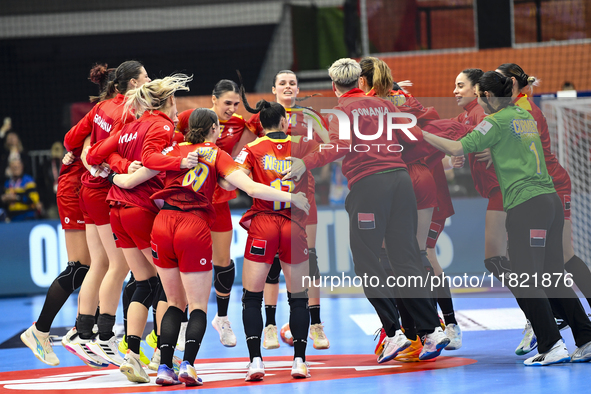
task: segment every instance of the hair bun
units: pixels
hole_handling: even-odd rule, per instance
[[[89,78],[91,82],[95,83],[100,85],[107,77],[109,72],[107,64],[97,64],[91,69]]]

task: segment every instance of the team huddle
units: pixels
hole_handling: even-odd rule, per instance
[[[572,249],[570,218],[570,178],[551,151],[547,124],[540,110],[525,92],[535,80],[514,64],[502,64],[496,71],[464,70],[456,77],[454,95],[464,112],[454,119],[441,119],[434,107],[425,107],[406,90],[407,83],[394,83],[390,68],[380,59],[369,57],[357,62],[351,59],[338,59],[328,71],[339,109],[356,125],[348,140],[339,138],[339,120],[296,104],[299,89],[296,74],[286,69],[276,74],[272,89],[276,102],[260,101],[251,108],[242,85],[223,79],[214,86],[211,109],[199,108],[177,114],[175,92],[187,89],[192,78],[181,73],[151,81],[142,63],[127,60],[114,70],[100,64],[91,69],[91,80],[99,85],[98,103],[63,139],[67,152],[59,178],[57,200],[68,253],[68,267],[51,284],[39,320],[20,336],[38,359],[51,366],[60,364],[48,338],[52,322],[70,295],[80,287],[77,323],[62,339],[64,347],[94,369],[114,365],[132,382],[150,383],[146,368],[157,371],[156,384],[202,386],[194,365],[207,325],[207,308],[213,279],[217,308],[212,324],[226,348],[237,344],[227,313],[236,269],[229,255],[233,229],[228,201],[236,198],[236,187],[254,199],[239,223],[248,233],[242,270],[242,318],[250,360],[245,381],[258,381],[266,375],[260,348],[279,348],[279,337],[295,349],[291,376],[304,379],[311,376],[306,359],[307,337],[313,339],[314,349],[327,349],[330,345],[320,318],[320,289],[304,287],[303,277],[319,277],[316,249],[317,212],[311,170],[339,160],[350,191],[345,204],[350,220],[350,245],[357,276],[443,276],[434,248],[447,218],[455,214],[444,170],[463,166],[466,152],[477,191],[489,201],[486,214],[485,266],[498,278],[511,274],[569,272],[591,305],[591,272]],[[363,288],[382,324],[376,352],[378,363],[433,361],[443,351],[462,347],[462,332],[456,320],[448,282],[442,279],[433,292],[426,288]],[[528,320],[525,337],[515,352],[523,355],[538,347],[539,354],[524,361],[526,366],[591,361],[591,324],[573,290],[561,284],[545,289],[523,286],[510,288]],[[376,135],[383,114],[412,113],[417,124]],[[275,314],[281,270],[284,274],[290,311],[289,320],[278,332]],[[396,153],[350,149],[370,136],[376,144],[399,144],[405,149]],[[151,306],[155,328],[145,339],[155,352],[149,359],[140,346]],[[569,355],[558,330],[569,324],[578,349]],[[125,336],[119,341],[114,333],[115,315],[122,296]],[[247,121],[235,112],[241,102],[252,115]],[[404,126],[409,119],[395,116],[388,120]],[[308,123],[313,125],[313,138],[308,138]],[[174,355],[175,350],[184,351],[183,360]],[[131,270],[131,279],[122,287]],[[321,149],[330,145],[341,149]]]

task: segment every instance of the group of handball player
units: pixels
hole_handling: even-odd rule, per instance
[[[126,61],[114,69],[98,63],[91,70],[89,79],[100,87],[93,109],[65,135],[66,152],[59,177],[57,201],[67,249],[68,266],[51,284],[38,320],[20,336],[40,361],[52,366],[60,364],[48,337],[53,320],[71,294],[79,289],[77,322],[61,341],[64,347],[94,369],[115,365],[131,382],[150,383],[149,370],[156,371],[156,384],[201,386],[195,363],[208,322],[207,309],[212,280],[218,309],[211,323],[225,347],[235,347],[237,340],[227,315],[236,267],[230,255],[233,229],[229,204],[240,189],[254,201],[239,223],[248,233],[242,268],[242,320],[249,356],[245,381],[260,381],[266,375],[261,350],[279,348],[279,338],[295,350],[291,374],[295,378],[311,377],[306,351],[308,337],[316,349],[330,348],[320,316],[320,289],[302,279],[320,277],[316,251],[317,215],[313,169],[339,160],[350,191],[344,204],[349,216],[350,247],[356,275],[376,276],[385,283],[388,277],[439,277],[436,287],[363,287],[381,322],[376,350],[377,362],[433,362],[443,351],[462,347],[462,332],[455,316],[449,284],[437,259],[436,244],[447,220],[454,212],[444,170],[462,167],[466,153],[477,192],[488,199],[485,227],[485,267],[510,288],[527,319],[524,337],[515,352],[523,356],[538,347],[539,354],[524,360],[525,366],[591,361],[591,324],[573,290],[562,282],[550,287],[535,286],[535,275],[569,272],[591,306],[591,272],[574,252],[571,241],[570,178],[551,151],[548,127],[542,112],[528,95],[537,81],[515,64],[502,64],[494,72],[468,68],[458,74],[453,94],[464,111],[454,119],[442,119],[434,107],[425,107],[409,93],[410,81],[394,82],[389,66],[379,58],[367,57],[360,60],[339,59],[328,69],[338,108],[353,126],[347,139],[339,128],[342,119],[299,104],[298,76],[288,69],[277,72],[273,82],[274,103],[264,100],[250,106],[243,85],[224,78],[213,87],[212,107],[177,112],[175,92],[188,90],[192,77],[180,73],[152,81],[140,61]],[[290,314],[280,330],[275,319],[281,271],[284,275]],[[154,328],[144,340],[155,350],[149,358],[140,347],[151,307]],[[558,331],[570,326],[578,348],[570,355]],[[401,152],[355,148],[370,139],[377,145],[401,144]],[[121,298],[123,307],[124,336],[119,340],[115,334],[115,316]],[[512,287],[509,277],[525,274],[532,280]],[[247,120],[236,113],[240,103],[253,115]],[[392,132],[377,134],[387,121],[396,125]],[[413,114],[416,124],[405,117],[394,113]]]

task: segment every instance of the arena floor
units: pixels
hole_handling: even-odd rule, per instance
[[[588,393],[591,364],[563,364],[546,367],[525,367],[522,362],[528,356],[516,356],[513,351],[520,341],[525,319],[514,300],[498,293],[458,294],[455,299],[457,319],[464,332],[463,347],[456,351],[444,351],[437,361],[405,364],[394,361],[379,365],[373,352],[376,343],[373,335],[380,324],[369,302],[363,298],[323,298],[321,314],[331,346],[328,350],[314,350],[309,343],[308,352],[312,378],[304,380],[295,380],[290,377],[292,348],[284,344],[277,350],[262,350],[267,374],[262,382],[244,382],[248,357],[241,320],[240,288],[235,286],[229,310],[229,316],[238,340],[236,348],[226,348],[221,345],[216,331],[209,324],[198,358],[197,370],[205,384],[196,390],[206,390],[210,393],[306,393],[317,392],[346,394],[390,392],[407,393],[495,393],[519,390],[524,393]],[[114,366],[100,371],[89,368],[62,347],[60,340],[75,320],[77,301],[75,297],[69,300],[54,322],[54,349],[61,362],[59,367],[49,367],[37,360],[21,342],[19,336],[38,316],[45,297],[0,299],[0,392],[5,393],[138,393],[186,390],[185,386],[160,387],[154,383],[141,385],[129,382]],[[285,293],[281,293],[277,312],[278,326],[287,321],[288,309]],[[571,353],[576,349],[569,329],[561,332]],[[215,304],[211,298],[208,317],[210,322],[215,312]],[[143,342],[143,350],[151,356],[151,349]],[[117,315],[117,324],[122,323],[122,317]]]

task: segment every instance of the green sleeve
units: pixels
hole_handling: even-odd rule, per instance
[[[480,152],[487,148],[491,147],[500,141],[501,137],[500,130],[496,122],[492,122],[488,119],[484,119],[479,125],[475,127],[473,131],[465,136],[460,141],[463,147],[464,153]]]

